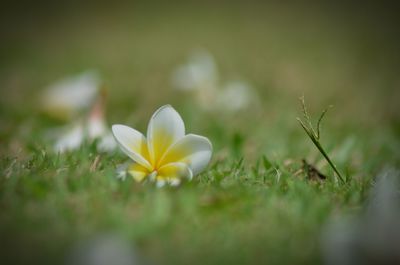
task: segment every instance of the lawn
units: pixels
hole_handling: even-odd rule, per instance
[[[315,5],[212,3],[201,4],[191,3],[150,5],[146,4],[111,6],[105,4],[76,6],[65,3],[61,6],[33,7],[21,10],[16,5],[3,15],[0,72],[0,235],[2,264],[63,264],[80,245],[100,237],[115,237],[125,242],[136,256],[150,264],[323,264],[323,235],[328,223],[345,217],[360,216],[363,212],[376,176],[385,166],[400,167],[399,56],[394,11],[376,9],[372,7]],[[122,123],[144,132],[150,117],[161,105],[170,104],[182,115],[187,131],[205,136],[213,143],[213,156],[208,168],[190,182],[184,182],[178,187],[157,188],[153,183],[139,184],[129,177],[124,180],[117,178],[116,168],[129,159],[118,149],[111,152],[97,152],[96,142],[86,141],[79,149],[63,153],[56,153],[46,135],[50,129],[63,124],[41,113],[40,94],[48,85],[64,77],[81,73],[89,68],[99,71],[106,92],[107,124]],[[254,102],[239,111],[228,111],[221,108],[206,110],[199,105],[193,93],[176,89],[171,81],[172,73],[197,49],[206,50],[214,56],[221,80],[240,79],[250,83],[257,95]],[[326,107],[333,104],[322,121],[321,144],[346,180],[342,183],[295,118],[303,116],[299,97],[304,96],[313,123]],[[310,179],[304,169],[303,158],[327,178]]]

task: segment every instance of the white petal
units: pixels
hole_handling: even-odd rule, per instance
[[[211,158],[212,152],[212,144],[207,138],[200,136],[192,134],[188,134],[176,143],[168,150],[164,156],[161,161],[162,164],[166,164],[176,162],[182,162],[187,164],[195,175],[201,172],[208,164]]]
[[[184,124],[182,119],[175,109],[169,105],[165,105],[157,110],[153,115],[150,121],[148,126],[147,137],[149,150],[151,161],[155,164],[162,156],[169,147],[180,139],[185,136],[185,129]]]
[[[94,139],[99,138],[107,132],[107,128],[105,122],[101,120],[89,120],[87,125],[88,137],[90,139]]]
[[[214,59],[212,55],[208,52],[204,50],[199,50],[192,54],[186,64],[177,69],[174,73],[172,81],[174,86],[178,89],[185,90],[201,90],[213,84],[218,83],[218,73],[216,64]]]
[[[232,81],[227,84],[220,92],[217,98],[217,104],[223,109],[229,111],[237,111],[243,109],[248,106],[251,102],[253,98],[253,90],[250,85],[242,81]]]
[[[100,140],[97,145],[97,147],[98,151],[103,152],[110,152],[114,150],[116,148],[117,144],[112,134],[111,133],[107,133],[107,134],[100,138]]]
[[[88,108],[93,101],[98,91],[98,88],[100,84],[100,79],[97,73],[92,71],[87,71],[85,73],[67,78],[52,85],[44,92],[42,102],[42,107],[49,115],[57,117],[68,118],[78,110]]]
[[[112,128],[113,135],[120,146],[121,150],[133,160],[139,164],[151,170],[151,166],[148,160],[148,154],[146,138],[139,132],[134,129],[124,125],[113,125]]]
[[[78,149],[81,145],[84,139],[84,129],[82,125],[83,124],[78,124],[68,131],[62,134],[56,142],[54,146],[55,151],[58,152],[63,152]]]

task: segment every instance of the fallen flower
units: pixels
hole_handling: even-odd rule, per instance
[[[204,50],[200,50],[193,53],[188,59],[187,63],[177,68],[174,72],[172,78],[172,83],[177,89],[186,91],[195,90],[213,90],[217,89],[218,83],[218,73],[217,68],[214,57],[208,52]]]
[[[62,153],[69,150],[73,150],[78,149],[81,145],[83,141],[84,137],[84,128],[83,124],[80,122],[66,129],[65,130],[56,141],[54,145],[54,151]]]
[[[71,126],[67,126],[67,129],[63,130],[64,131],[58,138],[55,143],[54,148],[56,152],[62,152],[74,150],[79,148],[83,144],[84,140],[93,141],[98,139],[97,146],[97,150],[105,152],[114,150],[116,147],[116,143],[110,131],[109,130],[105,120],[104,107],[104,94],[102,97],[101,95],[92,108],[88,118],[81,121]]]
[[[149,123],[147,131],[147,138],[142,134],[134,129],[124,125],[112,125],[112,131],[122,151],[131,158],[134,162],[128,167],[127,172],[137,181],[141,182],[145,180],[154,181],[159,188],[167,183],[174,186],[180,184],[182,178],[192,179],[193,176],[201,172],[208,164],[211,158],[212,150],[212,143],[205,137],[192,134],[185,135],[185,129],[183,120],[173,107],[166,105],[157,110],[153,115]]]
[[[173,87],[179,90],[191,92],[195,98],[199,106],[206,111],[216,111],[229,112],[233,113],[245,109],[252,104],[258,104],[256,92],[252,86],[243,80],[229,80],[225,82],[221,82],[216,62],[214,58],[209,52],[203,50],[195,52],[191,55],[186,63],[179,67],[174,71],[171,79]]]
[[[81,110],[89,108],[97,96],[100,84],[100,79],[97,73],[93,71],[88,71],[79,75],[66,78],[48,87],[44,92],[41,99],[41,107],[44,112],[50,116],[58,119],[67,120],[75,116]]]
[[[217,98],[217,104],[221,109],[225,109],[233,112],[245,109],[251,104],[257,102],[256,97],[254,93],[254,89],[246,82],[238,80],[232,81],[227,83],[220,91]]]

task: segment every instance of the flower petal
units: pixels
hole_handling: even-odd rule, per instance
[[[211,158],[212,152],[212,145],[210,141],[206,138],[201,136],[192,134],[188,134],[168,149],[161,161],[162,164],[167,164],[175,162],[182,162],[187,164],[193,173],[195,175],[201,172],[208,164]]]
[[[156,165],[159,160],[170,146],[176,142],[180,139],[185,136],[185,130],[184,123],[182,119],[175,109],[169,105],[165,105],[157,110],[153,115],[149,123],[148,128],[147,134],[148,146],[152,165]]]
[[[112,131],[114,136],[117,142],[119,143],[121,150],[133,160],[151,171],[151,164],[148,162],[149,158],[146,138],[139,132],[127,126],[123,125],[112,125]]]
[[[111,133],[111,131],[100,138],[100,140],[97,144],[97,150],[101,152],[110,152],[114,150],[117,146],[115,139]]]
[[[149,173],[148,169],[137,163],[133,163],[128,167],[127,171],[136,181],[140,182],[144,180],[149,174]]]
[[[181,179],[187,177],[185,178],[191,179],[193,175],[192,172],[188,166],[184,163],[177,162],[179,163],[173,163],[167,164],[163,166],[158,170],[157,181],[162,181],[162,180],[166,181],[170,184],[175,185],[179,184]]]
[[[62,153],[66,151],[69,151],[77,149],[81,146],[84,140],[84,126],[80,123],[75,126],[61,135],[60,137],[56,142],[54,147],[54,151]]]

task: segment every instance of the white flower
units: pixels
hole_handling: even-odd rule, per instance
[[[75,124],[71,126],[67,126],[67,129],[63,130],[63,131],[58,138],[54,146],[55,152],[62,152],[74,150],[79,148],[83,143],[85,139],[91,141],[98,140],[97,145],[97,151],[113,151],[116,147],[116,143],[106,123],[104,115],[104,107],[103,98],[100,97],[92,108],[88,118]]]
[[[134,161],[127,169],[128,173],[136,180],[141,182],[147,179],[151,181],[156,181],[157,186],[162,186],[167,183],[173,185],[178,185],[183,177],[190,179],[202,171],[208,164],[211,158],[212,150],[212,144],[207,138],[192,134],[185,135],[185,129],[183,120],[173,107],[167,105],[158,109],[153,115],[149,123],[147,131],[147,138],[142,134],[134,129],[124,125],[112,125],[112,131],[115,138],[119,144],[122,151]]]
[[[66,151],[78,149],[81,145],[84,139],[84,127],[82,123],[78,123],[68,128],[63,132],[62,132],[60,136],[57,140],[54,145],[54,151],[62,153]]]
[[[85,139],[91,141],[98,140],[97,145],[97,150],[103,152],[108,152],[113,151],[116,147],[116,143],[114,137],[108,129],[104,130],[99,130],[94,123],[87,123],[79,122],[71,126],[61,129],[61,132],[57,133],[60,136],[58,136],[54,145],[54,151],[57,152],[63,153],[67,151],[72,151],[78,149],[83,143]],[[93,130],[97,132],[97,134],[93,134]],[[58,128],[55,132],[59,131]]]
[[[173,73],[172,80],[173,85],[178,89],[183,90],[210,89],[216,89],[216,85],[218,82],[218,76],[217,67],[215,61],[213,57],[209,52],[205,51],[197,51],[190,56],[187,63],[176,69],[177,70]]]
[[[212,55],[206,51],[197,51],[190,56],[187,63],[177,68],[172,75],[172,86],[180,90],[192,92],[197,102],[202,109],[209,111],[233,112],[243,110],[251,104],[257,104],[257,99],[255,91],[247,82],[236,80],[224,82],[221,82],[218,72],[217,65]]]
[[[253,92],[254,91],[251,86],[247,83],[243,81],[231,81],[225,85],[225,86],[220,92],[217,98],[218,100],[217,105],[224,109],[231,111],[236,111],[241,110],[247,107],[252,103],[256,102]]]
[[[97,96],[100,83],[100,78],[94,71],[89,71],[82,74],[64,79],[59,81],[47,88],[42,96],[41,108],[49,115],[56,118],[67,119],[72,117],[81,110],[89,108]]]

